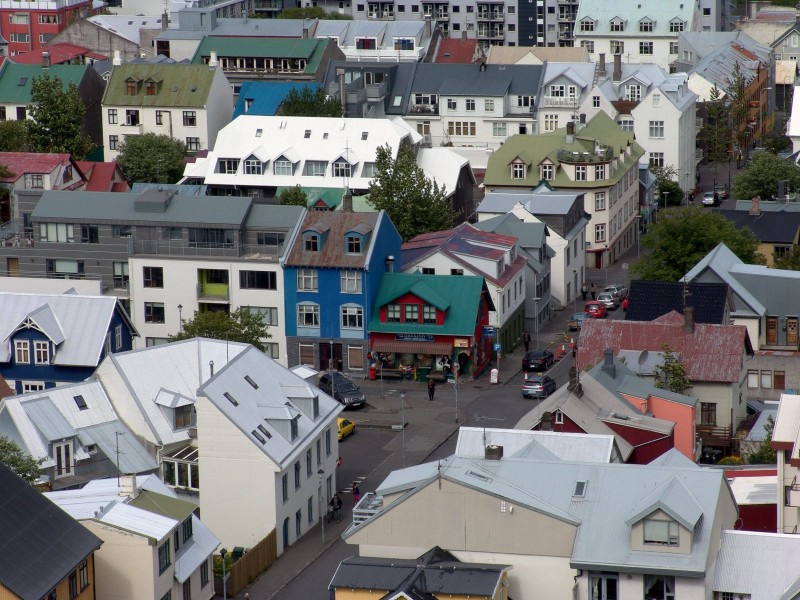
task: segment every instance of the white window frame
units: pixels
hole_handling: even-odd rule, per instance
[[[318,292],[318,273],[316,269],[298,269],[297,274],[297,287],[298,291],[313,292]]]
[[[320,305],[313,303],[298,303],[297,322],[297,328],[320,328]],[[311,325],[306,322],[305,316],[310,316],[312,321]]]
[[[652,139],[664,139],[664,121],[649,121],[649,137]]]
[[[542,179],[549,181],[553,179],[554,175],[554,164],[542,164],[540,167],[541,180]]]
[[[34,364],[39,365],[50,365],[50,345],[48,341],[44,340],[34,340]]]
[[[73,443],[72,439],[53,443],[53,459],[55,463],[53,471],[55,478],[67,477],[74,473],[75,461]],[[59,469],[59,459],[62,465]]]
[[[31,361],[30,346],[29,340],[15,340],[15,363],[20,364],[30,364]]]
[[[340,320],[340,325],[342,329],[353,330],[363,330],[364,326],[364,312],[363,307],[356,305],[345,305],[341,307]],[[350,319],[354,319],[355,325],[349,323]]]
[[[606,196],[605,192],[595,192],[595,211],[602,211],[606,209]]]
[[[595,224],[595,243],[606,242],[606,223]]]
[[[360,270],[345,270],[340,271],[340,289],[341,293],[356,294],[362,294],[362,275]]]
[[[511,167],[511,178],[517,180],[525,179],[526,175],[526,165],[521,162],[512,162]]]

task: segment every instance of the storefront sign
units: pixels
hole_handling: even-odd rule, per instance
[[[435,335],[419,334],[406,334],[396,333],[395,336],[395,340],[398,341],[426,342],[434,342],[435,338]]]
[[[454,347],[457,348],[469,348],[469,339],[467,338],[455,338],[454,343]]]
[[[483,328],[483,335],[486,337],[494,337],[495,335],[495,328],[492,326],[488,326],[484,325]]]

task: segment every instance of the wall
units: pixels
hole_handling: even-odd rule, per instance
[[[124,379],[114,365],[110,357],[106,357],[95,372],[95,377],[99,379],[107,395],[119,417],[131,430],[137,437],[143,439],[151,447],[159,443],[145,418],[143,413],[138,407],[128,388]]]

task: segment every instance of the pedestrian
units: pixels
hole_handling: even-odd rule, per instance
[[[337,492],[335,493],[331,500],[330,505],[333,511],[333,517],[337,522],[341,522],[341,511],[343,503]]]
[[[596,288],[594,283],[592,281],[590,285],[590,290],[591,298],[592,300],[596,300]]]
[[[357,482],[353,482],[352,487],[352,491],[354,503],[354,506],[358,504],[359,501],[361,496],[360,494],[360,490]]]
[[[244,600],[250,600],[249,592],[248,594],[247,591],[244,595]]]
[[[430,378],[428,378],[427,383],[427,387],[429,399],[429,401],[433,401],[434,400],[435,390],[436,384],[434,380]]]
[[[529,350],[530,342],[531,341],[531,337],[528,331],[526,330],[523,335],[522,339],[526,354]]]
[[[587,298],[588,289],[586,284],[584,282],[581,287],[582,299],[585,302]]]

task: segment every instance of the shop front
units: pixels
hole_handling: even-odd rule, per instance
[[[456,371],[463,376],[473,377],[480,372],[488,361],[488,351],[491,341],[488,337],[475,343],[474,338],[420,334],[397,334],[374,333],[371,337],[372,348],[370,355],[370,378],[378,378],[382,376],[399,374],[406,378],[425,381],[429,373],[434,373],[437,378],[452,379]]]

